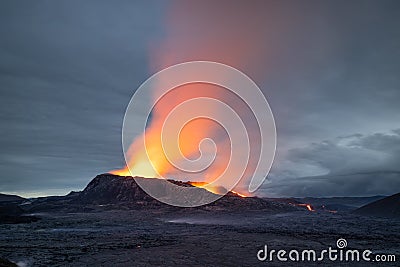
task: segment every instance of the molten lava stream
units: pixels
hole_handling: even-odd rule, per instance
[[[239,193],[235,191],[230,191],[233,193],[239,196],[244,198],[247,197],[246,195]]]
[[[316,210],[311,206],[313,205],[309,204],[303,203],[305,204],[301,203],[303,204],[298,204],[298,206],[306,207],[308,210],[313,212]]]

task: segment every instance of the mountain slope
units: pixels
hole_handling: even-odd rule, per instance
[[[366,205],[354,211],[354,213],[371,216],[383,217],[394,218],[400,218],[400,193],[398,193],[393,195],[374,202]]]
[[[205,198],[209,197],[214,194],[202,188],[198,188],[186,182],[175,181],[173,180],[153,179],[137,177],[133,178],[129,176],[124,177],[111,174],[102,174],[95,177],[86,187],[74,200],[75,203],[104,205],[111,204],[127,204],[131,206],[141,207],[148,206],[168,206],[158,201],[151,197],[138,185],[137,180],[142,184],[147,182],[147,186],[153,186],[159,188],[160,197],[167,197],[174,194],[169,187],[166,187],[165,184],[170,182],[179,186],[172,189],[173,190],[180,190],[180,187],[189,187],[192,189],[189,194],[192,193],[188,198],[190,202],[190,197]],[[208,210],[245,209],[264,209],[272,211],[293,210],[293,207],[281,203],[277,203],[259,198],[255,197],[250,197],[244,198],[232,193],[228,193],[216,201],[201,207]]]
[[[16,195],[12,195],[4,194],[0,193],[0,202],[21,202],[25,200],[26,200],[26,199]]]

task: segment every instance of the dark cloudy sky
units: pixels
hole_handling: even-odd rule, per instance
[[[152,52],[170,34],[167,18],[180,3],[161,1],[145,1],[136,3],[132,1],[10,1],[0,1],[0,192],[13,192],[27,196],[65,193],[69,191],[82,189],[96,175],[124,165],[121,143],[121,127],[125,109],[135,89],[159,67],[151,64]],[[326,196],[391,194],[400,191],[400,18],[400,5],[398,1],[279,1],[265,2],[253,12],[260,18],[256,33],[262,45],[259,58],[266,62],[253,76],[251,67],[237,66],[256,80],[268,99],[276,119],[278,138],[277,156],[270,175],[257,194],[272,196]],[[203,21],[207,23],[207,10],[214,8],[211,1],[203,11],[189,10],[197,19],[192,21],[190,14],[175,19],[187,29],[174,32],[177,38],[188,39]],[[167,47],[176,57],[176,63],[191,59],[179,54],[185,50],[172,44]],[[251,6],[244,1],[238,3],[246,6],[246,12],[238,20],[252,20]],[[220,37],[203,31],[204,45]],[[203,60],[218,60],[205,54]],[[236,34],[237,42],[242,41],[241,34]],[[229,10],[231,4],[227,3],[221,6]],[[220,15],[223,24],[224,11]],[[230,42],[236,44],[234,37]]]

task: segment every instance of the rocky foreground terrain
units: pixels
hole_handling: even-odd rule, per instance
[[[336,248],[336,241],[340,238],[346,239],[348,248],[361,250],[370,249],[374,254],[392,254],[397,256],[397,262],[334,262],[324,259],[323,264],[334,266],[398,266],[400,255],[400,220],[362,216],[346,211],[333,211],[322,209],[308,210],[300,200],[284,199],[243,198],[237,195],[230,193],[212,204],[196,208],[180,208],[168,206],[149,197],[135,182],[133,178],[104,174],[93,179],[82,192],[72,192],[66,196],[41,198],[29,200],[15,198],[9,201],[0,202],[4,207],[9,204],[17,209],[16,217],[24,216],[34,218],[28,222],[8,222],[0,224],[0,266],[210,266],[281,266],[294,265],[276,260],[269,263],[257,260],[257,252],[266,245],[272,250],[311,249],[320,251],[329,247]],[[322,262],[297,262],[296,266],[317,266]]]

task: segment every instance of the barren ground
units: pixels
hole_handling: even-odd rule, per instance
[[[320,251],[329,247],[336,248],[336,239],[343,238],[347,239],[349,249],[370,249],[375,253],[396,254],[396,263],[368,263],[372,266],[398,266],[400,258],[400,221],[355,216],[347,213],[336,214],[302,211],[280,214],[267,214],[260,211],[236,213],[235,214],[201,211],[180,212],[168,213],[155,210],[149,211],[127,210],[129,211],[107,211],[87,213],[47,213],[37,214],[42,220],[28,224],[0,224],[0,257],[12,260],[22,266],[163,266],[265,266],[289,265],[281,262],[276,259],[272,262],[260,262],[255,254],[266,244],[270,250],[311,249]],[[334,266],[367,266],[366,262],[324,262]],[[313,266],[312,262],[296,263],[297,266]]]

